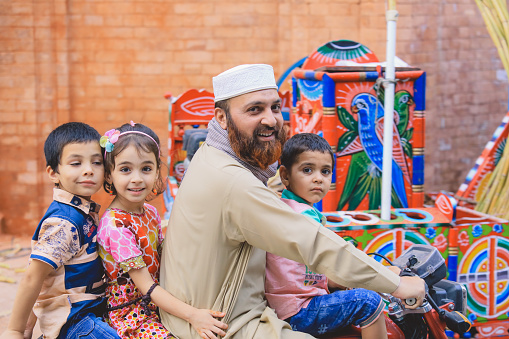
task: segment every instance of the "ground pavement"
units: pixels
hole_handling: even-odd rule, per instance
[[[0,322],[0,335],[7,327],[12,310],[18,286],[28,262],[30,251],[30,236],[22,237],[17,237],[0,234]],[[37,324],[34,329],[33,338],[37,338],[42,334]]]

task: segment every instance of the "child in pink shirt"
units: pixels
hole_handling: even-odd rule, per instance
[[[224,336],[227,325],[216,318],[222,318],[225,313],[202,309],[198,309],[179,300],[159,286],[160,250],[163,239],[161,220],[156,208],[146,202],[164,191],[165,185],[161,175],[161,158],[159,138],[148,126],[131,122],[109,131],[101,139],[101,144],[105,148],[104,157],[105,190],[115,196],[100,221],[98,232],[99,254],[102,259],[108,281],[106,291],[108,307],[108,322],[122,338],[174,338],[169,329],[165,328],[160,320],[157,309],[159,308],[189,322],[201,338],[208,339],[216,338],[216,334]]]
[[[322,275],[312,272],[303,264],[267,252],[266,277],[265,290],[269,306],[274,308],[279,318],[287,321],[294,330],[308,333],[315,336],[319,335],[339,333],[340,329],[352,324],[361,327],[362,338],[388,338],[384,317],[382,316],[384,305],[378,293],[363,289],[340,290],[329,294],[328,285],[339,287]],[[282,195],[282,200],[299,213],[303,214],[324,225],[327,219],[312,205],[322,200],[328,191],[331,183],[334,160],[332,149],[325,139],[315,134],[302,133],[294,136],[286,142],[281,158],[280,177],[286,188]]]

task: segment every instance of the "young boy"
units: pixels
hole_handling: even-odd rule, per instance
[[[351,324],[361,326],[362,338],[388,338],[383,313],[384,304],[377,293],[363,289],[341,290],[329,294],[329,287],[340,287],[330,281],[323,275],[312,272],[303,264],[271,254],[267,252],[266,275],[266,297],[270,307],[274,308],[279,318],[287,321],[294,330],[308,333],[315,336],[319,335],[339,333],[338,330]],[[312,205],[322,200],[330,188],[334,163],[333,151],[325,139],[315,134],[303,133],[294,136],[285,143],[281,157],[280,178],[286,189],[282,194],[282,200],[297,212],[305,215],[324,225],[327,219]]]
[[[103,156],[99,143],[100,135],[94,128],[82,123],[72,122],[61,125],[51,132],[45,143],[44,148],[49,178],[55,185],[52,202],[39,224],[32,239],[32,251],[28,268],[19,286],[8,328],[3,334],[3,338],[23,338],[24,331],[29,338],[37,317],[42,332],[45,338],[74,338],[85,335],[103,338],[118,338],[115,331],[98,317],[104,313],[104,301],[102,297],[105,287],[103,283],[103,267],[97,252],[96,240],[99,206],[91,200],[91,196],[101,188],[104,178]]]

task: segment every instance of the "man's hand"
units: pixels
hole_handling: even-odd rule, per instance
[[[395,266],[387,266],[387,268],[393,272],[398,275],[400,274],[401,270],[399,267]]]
[[[418,301],[414,305],[410,306],[406,305],[405,307],[409,309],[414,309],[421,306],[426,293],[425,288],[425,284],[424,280],[417,276],[404,276],[400,278],[400,283],[398,287],[392,294],[393,296],[398,298],[404,301],[406,299],[414,298]]]
[[[224,318],[225,313],[221,312],[203,309],[195,309],[190,319],[191,324],[202,338],[207,339],[213,339],[217,337],[214,333],[219,335],[223,337],[227,334],[223,330],[227,329],[228,325],[214,318],[217,317]]]

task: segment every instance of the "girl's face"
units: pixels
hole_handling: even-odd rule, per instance
[[[157,166],[156,156],[151,152],[146,152],[142,149],[138,149],[133,145],[129,145],[115,157],[115,166],[111,174],[105,179],[114,185],[117,193],[114,206],[119,207],[129,212],[139,213],[143,213],[143,205],[147,196],[151,193],[159,174]]]

